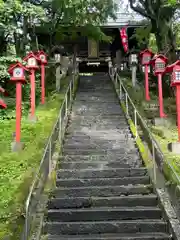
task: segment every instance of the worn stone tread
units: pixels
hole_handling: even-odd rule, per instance
[[[92,197],[94,196],[86,197],[62,197],[49,199],[48,206],[49,209],[70,208],[80,208],[99,207],[104,207],[102,206],[109,207],[107,206],[114,207],[112,206],[121,207],[119,206],[127,207],[144,206],[157,206],[158,200],[156,194],[140,195],[133,194],[135,195],[121,196],[114,196],[106,197],[108,196],[100,197]]]
[[[89,161],[91,162],[85,161],[73,161],[69,162],[65,161],[65,162],[63,161],[59,163],[59,167],[62,169],[72,169],[70,168],[77,169],[91,169],[95,168],[100,169],[104,167],[117,168],[129,168],[130,166],[129,164],[121,162],[122,161],[110,161],[106,160],[108,161]]]
[[[150,180],[148,176],[139,176],[137,177],[133,177],[115,178],[110,178],[88,179],[76,179],[72,178],[66,179],[57,179],[56,184],[57,187],[77,187],[98,186],[102,186],[109,185],[116,186],[132,184],[149,184],[150,182]]]
[[[62,179],[67,178],[75,178],[79,179],[84,178],[84,179],[89,178],[109,178],[122,177],[139,176],[143,176],[148,175],[147,169],[142,167],[140,168],[112,168],[104,166],[100,168],[84,169],[59,169],[57,172],[57,177]]]
[[[60,187],[55,189],[52,194],[52,196],[57,197],[74,197],[89,197],[93,196],[102,197],[127,195],[140,194],[147,194],[152,193],[152,185],[146,185],[138,184],[140,185],[136,185],[116,186],[100,186],[80,187],[66,188],[64,187],[60,188]]]
[[[130,154],[124,153],[126,154],[111,155],[113,154],[105,155],[100,154],[84,155],[77,155],[79,154],[73,155],[60,155],[59,157],[60,161],[65,161],[69,162],[70,161],[76,161],[74,160],[81,161],[89,162],[94,161],[121,161],[122,163],[126,163],[126,162],[130,164],[130,166],[132,162],[141,163],[142,165],[142,160],[141,160],[139,155],[135,155],[130,153]]]
[[[141,220],[133,220],[111,221],[98,221],[86,222],[82,221],[78,222],[79,221],[73,222],[46,222],[45,227],[44,229],[50,233],[51,234],[90,234],[107,233],[107,231],[110,233],[139,233],[137,232],[143,233],[162,232],[166,233],[167,231],[167,224],[162,220],[154,219],[156,220],[150,219],[151,220],[143,219]]]
[[[56,236],[50,235],[48,236],[48,240],[70,240],[68,239],[77,240],[169,240],[171,239],[169,235],[164,233],[156,232],[152,232],[154,233],[146,233],[148,234],[142,233],[124,234],[119,234],[113,233],[115,234],[102,234],[94,235],[96,234],[90,235],[62,235]]]
[[[52,209],[48,210],[47,217],[47,221],[49,221],[76,222],[77,220],[82,221],[90,222],[93,221],[122,220],[128,220],[149,219],[161,219],[162,215],[162,214],[161,210],[157,207],[127,207],[129,208],[123,207],[99,207],[97,208],[73,209]]]

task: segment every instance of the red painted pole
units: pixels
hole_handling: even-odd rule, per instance
[[[16,143],[20,143],[21,133],[21,109],[22,93],[22,87],[20,82],[17,82],[16,85]]]
[[[31,109],[30,116],[32,119],[35,118],[35,70],[33,69],[31,69],[30,79],[31,85]]]
[[[177,118],[178,132],[178,142],[180,142],[180,85],[177,85],[176,88],[176,102],[177,114]]]
[[[45,102],[45,65],[43,64],[41,64],[41,104],[44,104]]]
[[[158,87],[159,101],[159,110],[160,118],[162,118],[166,117],[166,114],[164,112],[163,100],[162,87],[162,75],[160,74],[158,74]]]
[[[146,63],[145,68],[145,95],[146,101],[150,101],[149,90],[149,86],[148,71],[148,66]]]

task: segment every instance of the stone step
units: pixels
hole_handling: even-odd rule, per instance
[[[142,185],[138,184],[140,185],[114,186],[96,186],[92,187],[92,186],[88,187],[84,187],[64,188],[57,188],[53,191],[52,196],[55,197],[93,197],[91,196],[101,197],[129,195],[138,194],[147,194],[152,193],[152,185]]]
[[[126,123],[126,119],[124,115],[125,114],[112,114],[111,116],[105,115],[96,115],[92,116],[90,115],[86,116],[80,115],[77,116],[72,114],[71,116],[70,114],[70,119],[73,121],[77,119],[77,121],[80,120],[85,120],[89,121],[94,120],[99,120],[110,121],[108,120],[115,121],[125,121]]]
[[[117,134],[121,134],[125,135],[126,133],[129,134],[131,133],[130,129],[126,126],[115,125],[111,125],[105,124],[106,125],[100,124],[79,124],[81,125],[74,124],[70,124],[72,125],[68,125],[66,129],[67,132],[72,132],[77,131],[81,132],[82,130],[82,132],[89,131],[101,131],[105,130],[106,132],[109,131],[109,135],[111,135],[111,131],[117,131]]]
[[[100,113],[100,112],[97,114],[93,114],[95,115],[85,113],[82,115],[76,115],[76,114],[72,112],[71,118],[95,118],[109,119],[113,118],[111,119],[118,119],[118,118],[124,121],[124,116],[123,112],[121,113]]]
[[[64,169],[93,169],[97,168],[100,169],[104,167],[116,168],[130,168],[130,165],[125,163],[121,163],[120,161],[92,161],[88,162],[80,161],[76,160],[78,161],[70,162],[66,162],[68,161],[63,162],[59,162],[59,168]]]
[[[167,231],[167,226],[165,222],[160,220],[155,220],[151,219],[149,220],[144,219],[140,220],[134,220],[112,221],[105,221],[83,222],[51,222],[47,222],[45,225],[45,232],[46,234],[46,230],[49,234],[71,234],[69,235],[83,234],[114,233],[125,233],[129,234],[138,233],[147,233],[158,232],[162,232],[166,233]]]
[[[99,186],[103,186],[107,185],[116,186],[134,184],[134,185],[139,184],[149,184],[150,182],[150,180],[148,176],[145,176],[141,177],[133,177],[115,178],[103,178],[93,179],[95,178],[87,179],[73,179],[75,178],[69,179],[58,179],[56,182],[56,186],[59,187],[80,187]]]
[[[101,127],[105,126],[103,127],[114,128],[121,129],[123,128],[128,129],[126,128],[130,129],[126,122],[123,120],[119,120],[115,122],[114,120],[114,122],[110,120],[97,120],[91,121],[84,119],[80,121],[79,119],[77,120],[70,120],[68,123],[68,125],[74,125],[76,126],[77,124],[82,127],[89,126],[89,127],[94,126]]]
[[[98,110],[104,110],[104,108],[109,109],[115,109],[119,110],[123,111],[122,110],[119,103],[118,102],[114,102],[110,104],[109,102],[105,103],[100,102],[98,103],[99,102],[94,102],[92,103],[88,101],[86,102],[80,102],[76,101],[72,106],[73,108],[78,109],[83,109],[94,110],[98,108]]]
[[[65,143],[64,143],[63,147],[64,151],[69,150],[78,150],[82,151],[97,150],[113,150],[117,151],[123,149],[128,148],[128,150],[137,150],[137,149],[134,144],[135,143],[130,144],[129,142],[125,142],[124,140],[124,144],[122,141],[121,144],[113,143],[115,144],[109,144],[111,143],[105,144],[100,144],[102,143],[96,144],[85,144],[87,143],[81,144],[82,143],[78,144],[79,143],[70,144],[69,142]]]
[[[154,232],[152,233],[146,233],[120,234],[116,233],[112,234],[102,234],[84,235],[50,235],[48,236],[48,240],[70,240],[68,239],[77,240],[169,240],[172,238],[167,234],[158,232]]]
[[[88,155],[81,155],[75,154],[77,155],[64,155],[59,157],[60,161],[72,162],[73,161],[82,161],[86,162],[95,161],[116,161],[114,160],[118,161],[118,160],[122,162],[120,163],[128,163],[130,165],[135,162],[143,163],[140,157],[140,156],[132,154],[128,154],[112,155],[101,155],[96,154]]]
[[[95,89],[86,87],[87,88],[81,88],[80,91],[81,94],[86,94],[86,93],[88,94],[93,93],[91,94],[96,94],[101,95],[99,94],[104,95],[106,94],[111,95],[115,95],[115,92],[113,92],[113,87],[111,91],[111,89],[105,89],[101,88],[97,89],[99,88]]]
[[[122,114],[122,110],[118,109],[89,109],[91,108],[87,109],[76,109],[72,108],[72,110],[73,114],[78,115],[85,115],[83,116],[92,115],[105,115],[118,114]]]
[[[124,116],[120,115],[119,117],[109,118],[105,118],[101,117],[101,118],[94,116],[87,116],[87,118],[84,116],[83,115],[79,116],[80,115],[76,116],[75,115],[69,118],[69,120],[70,123],[79,123],[77,124],[82,123],[88,123],[90,124],[94,122],[95,123],[103,123],[120,125],[120,123],[126,123],[127,127],[128,126],[127,122]]]
[[[108,82],[102,82],[102,84],[92,84],[94,83],[90,84],[80,84],[79,87],[84,90],[89,89],[87,90],[93,91],[106,90],[104,91],[109,90],[113,91],[111,90],[113,90],[112,84],[108,84]]]
[[[98,169],[94,168],[95,169],[61,169],[57,171],[57,178],[65,179],[70,178],[82,179],[82,178],[86,179],[91,178],[116,178],[129,177],[142,176],[146,176],[148,175],[147,170],[146,168],[111,168],[104,166]]]
[[[120,207],[126,207],[147,206],[157,206],[158,202],[157,196],[154,194],[151,194],[147,195],[132,195],[126,196],[98,197],[91,197],[93,196],[87,197],[74,197],[66,198],[68,197],[62,198],[53,198],[49,200],[48,205],[48,209],[73,208],[77,209],[79,208],[100,207],[115,207],[113,206]]]
[[[94,102],[99,103],[109,103],[113,104],[111,103],[117,103],[115,104],[119,103],[116,97],[111,97],[107,99],[104,97],[104,98],[96,96],[89,96],[87,100],[87,96],[85,95],[86,96],[80,95],[82,96],[77,96],[76,99],[76,101],[80,103],[81,102],[82,104],[88,101],[88,102],[93,104]]]
[[[80,221],[89,221],[87,222],[96,221],[120,220],[151,219],[161,219],[162,215],[161,210],[157,207],[127,207],[129,208],[123,207],[115,207],[111,208],[107,207],[100,207],[96,208],[76,209],[52,209],[48,210],[47,217],[47,221],[53,222],[51,221],[69,222],[73,222]]]
[[[71,154],[74,155],[76,154],[81,155],[93,155],[100,154],[98,155],[113,154],[118,154],[116,155],[121,154],[138,154],[138,150],[136,149],[127,149],[123,148],[115,149],[69,149],[71,148],[67,149],[67,148],[63,150],[63,152],[66,156],[66,154],[71,155]]]
[[[116,144],[120,145],[123,144],[128,144],[132,145],[133,143],[135,146],[135,140],[132,138],[128,139],[128,141],[122,137],[121,139],[115,140],[117,139],[112,140],[100,138],[99,139],[95,138],[91,138],[88,136],[84,139],[83,137],[79,136],[75,137],[66,137],[65,141],[64,139],[64,144],[76,144],[74,145],[80,144],[85,145],[89,144],[90,145],[95,145],[93,144],[97,145],[102,144],[102,145],[107,144],[111,145]]]
[[[113,130],[102,130],[102,131],[94,129],[83,128],[78,130],[74,130],[73,128],[67,128],[66,131],[65,137],[82,137],[85,139],[100,139],[105,140],[103,139],[110,140],[115,140],[117,141],[123,139],[123,137],[127,136],[130,137],[132,136],[131,132],[128,128],[120,130],[119,129]],[[131,139],[133,139],[132,137]]]
[[[108,91],[104,92],[98,91],[92,91],[88,92],[78,92],[76,95],[78,100],[78,98],[82,99],[80,98],[85,98],[86,96],[86,101],[90,100],[88,99],[98,98],[106,101],[110,99],[114,99],[116,103],[117,101],[118,103],[118,100],[115,94],[114,93],[109,91],[108,93]],[[77,100],[76,100],[77,102],[79,101]]]

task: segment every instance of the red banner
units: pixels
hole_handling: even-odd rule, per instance
[[[120,35],[123,47],[125,52],[127,53],[128,51],[128,39],[127,30],[127,26],[120,29]]]

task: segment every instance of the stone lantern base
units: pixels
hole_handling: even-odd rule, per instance
[[[16,152],[20,151],[24,149],[24,143],[20,142],[12,142],[11,147],[12,152]]]
[[[173,153],[176,154],[180,154],[180,142],[177,142],[173,143],[169,143],[168,146],[168,150]]]

